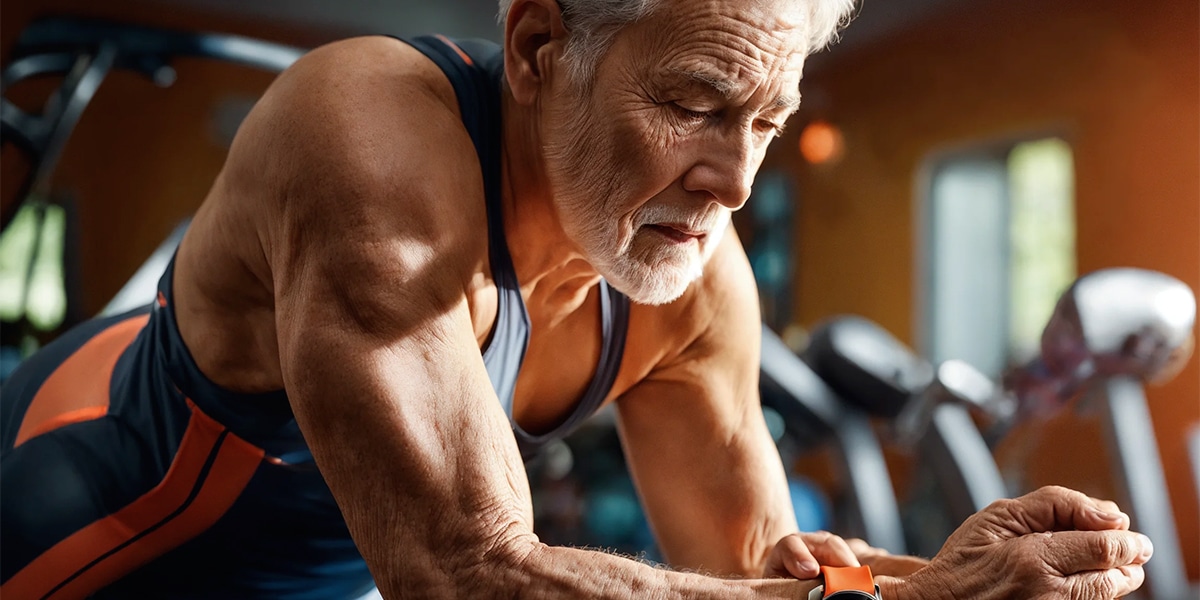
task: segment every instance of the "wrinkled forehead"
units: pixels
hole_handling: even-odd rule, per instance
[[[650,18],[632,29],[630,42],[635,48],[634,54],[661,67],[676,69],[718,69],[723,77],[782,77],[798,80],[808,48],[809,30],[805,0],[663,0]]]

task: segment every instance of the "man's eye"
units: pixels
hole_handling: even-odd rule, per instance
[[[712,111],[699,111],[690,109],[677,103],[671,103],[671,106],[683,117],[689,120],[699,121],[706,119],[714,115]]]
[[[783,135],[785,126],[784,124],[777,124],[768,120],[760,120],[756,122],[756,127],[760,132],[772,135],[774,137],[780,137]]]

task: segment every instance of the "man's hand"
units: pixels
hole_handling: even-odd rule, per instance
[[[1049,600],[1088,600],[1117,598],[1135,591],[1144,581],[1143,565],[1151,556],[1153,549],[1149,539],[1140,534],[1128,531],[1129,520],[1113,503],[1094,499],[1064,488],[1047,487],[1017,499],[998,501],[965,521],[949,539],[931,563],[898,585],[896,597],[997,599],[1036,597]]]
[[[767,578],[777,578],[790,577],[800,579],[818,578],[820,566],[851,566],[868,565],[874,575],[899,577],[909,575],[928,565],[928,560],[912,556],[894,555],[883,549],[871,546],[862,539],[854,538],[846,540],[828,532],[792,533],[778,542],[769,556],[762,577]]]
[[[771,551],[763,571],[763,578],[779,578],[814,579],[820,574],[820,566],[859,566],[860,563],[850,545],[843,538],[828,532],[820,531],[807,533],[795,533],[782,538]]]

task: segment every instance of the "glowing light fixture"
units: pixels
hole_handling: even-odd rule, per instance
[[[844,140],[840,129],[825,120],[813,120],[800,133],[799,148],[802,157],[811,164],[818,165],[836,162],[842,155],[844,150]]]

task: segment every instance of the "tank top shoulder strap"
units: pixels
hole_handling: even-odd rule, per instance
[[[553,430],[540,435],[531,434],[514,425],[514,431],[523,455],[529,456],[551,441],[564,437],[579,426],[602,406],[616,380],[622,362],[628,330],[630,303],[629,298],[601,279],[599,293],[602,340],[599,360],[593,377],[576,407],[566,420]]]
[[[484,362],[494,389],[507,413],[511,415],[512,400],[518,373],[528,346],[530,331],[529,320],[505,238],[501,204],[501,159],[502,145],[501,94],[503,62],[500,46],[484,40],[454,40],[440,35],[409,38],[397,38],[423,53],[441,69],[455,90],[462,121],[474,144],[482,170],[488,226],[489,259],[493,278],[498,290],[498,311],[490,339],[483,353]]]
[[[456,40],[437,35],[399,39],[423,53],[441,69],[454,88],[464,125],[472,138],[483,172],[489,231],[489,258],[498,291],[498,312],[491,338],[483,353],[484,362],[495,390],[506,412],[511,418],[513,394],[520,366],[527,348],[530,332],[529,319],[506,242],[501,209],[501,170],[502,132],[500,111],[503,70],[503,56],[497,44],[481,40]],[[563,437],[599,408],[614,384],[622,360],[628,326],[630,303],[629,298],[602,280],[600,292],[602,340],[601,356],[591,382],[572,414],[558,427],[542,435],[529,434],[513,423],[514,432],[524,455],[528,456],[550,440]]]

